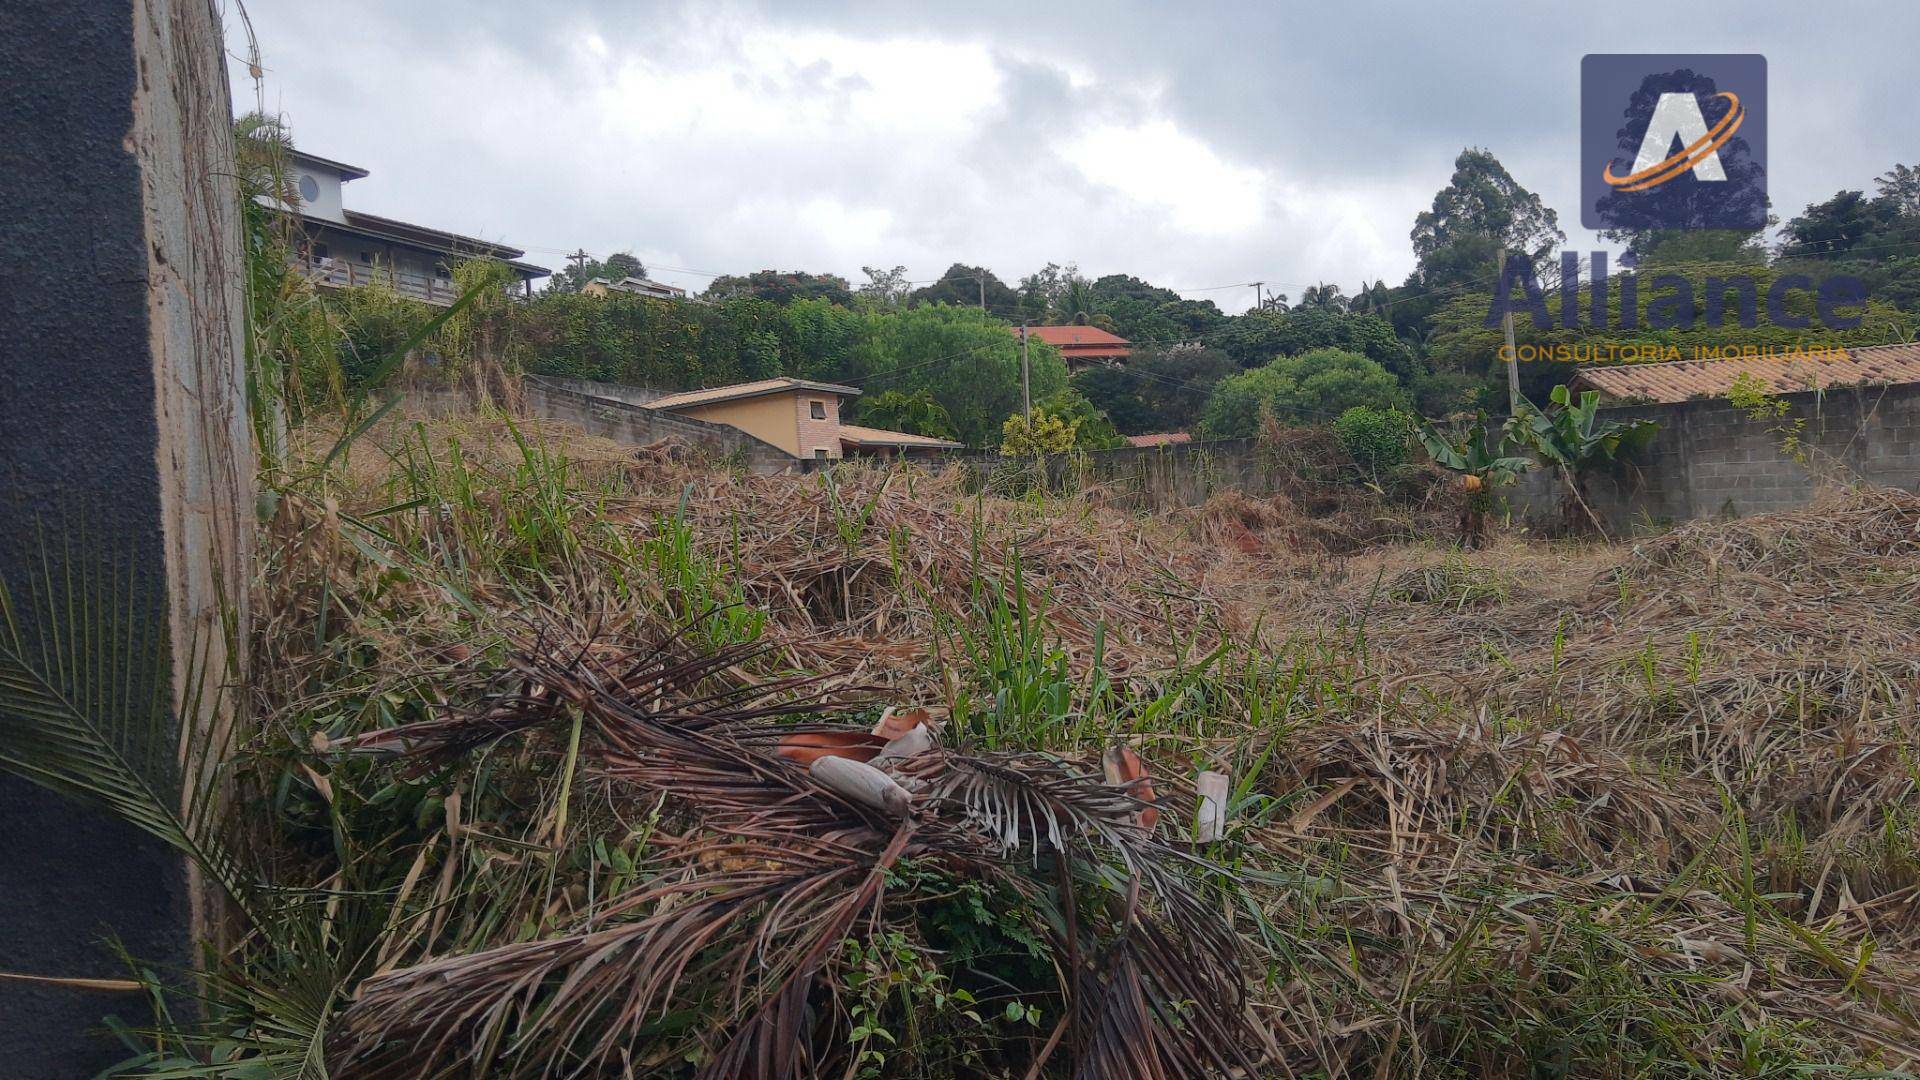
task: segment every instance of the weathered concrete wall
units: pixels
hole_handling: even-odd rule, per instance
[[[245,640],[253,473],[239,355],[239,239],[232,174],[229,101],[217,18],[208,0],[123,0],[115,4],[0,4],[0,205],[0,293],[0,521],[0,579],[17,592],[27,584],[47,540],[86,549],[80,563],[118,562],[131,582],[113,604],[128,624],[169,631],[168,659],[132,672],[134,698],[144,684],[180,697],[187,656],[225,677],[227,626]],[[134,955],[162,967],[188,964],[190,890],[182,862],[161,844],[98,812],[0,774],[0,966],[10,972],[60,977],[124,975],[102,940],[115,935]],[[117,1042],[89,1033],[108,1012],[142,1020],[143,1000],[9,981],[0,986],[0,1072],[10,1077],[82,1077],[126,1055]]]
[[[1658,525],[1715,515],[1742,515],[1806,505],[1821,487],[1855,479],[1920,491],[1920,384],[1789,395],[1790,411],[1779,421],[1757,422],[1723,399],[1608,410],[1609,417],[1650,417],[1661,427],[1638,461],[1589,480],[1593,505],[1611,531],[1624,534],[1639,525]],[[1049,459],[1049,480],[1055,487],[1099,484],[1125,505],[1148,512],[1198,504],[1216,492],[1231,489],[1262,497],[1278,491],[1272,471],[1261,464],[1252,439],[1063,454]],[[1521,516],[1542,521],[1560,514],[1561,488],[1549,470],[1537,469],[1509,492],[1510,502]],[[1797,462],[1783,450],[1780,430],[1801,418],[1807,463]],[[998,457],[973,455],[948,458],[985,473],[1001,463]]]
[[[666,392],[649,388],[581,379],[546,376],[527,376],[529,384],[536,381],[545,385],[588,395],[640,405],[666,396]]]
[[[671,437],[681,439],[696,451],[715,458],[735,460],[755,472],[781,472],[795,467],[795,458],[734,428],[651,410],[619,398],[622,391],[630,396],[638,389],[578,380],[557,380],[539,376],[526,376],[523,383],[526,410],[533,415],[574,422],[590,433],[636,445],[646,445]]]
[[[1588,479],[1589,501],[1611,531],[1618,533],[1701,517],[1745,515],[1806,505],[1822,487],[1855,479],[1920,491],[1920,384],[1851,388],[1786,395],[1790,410],[1778,421],[1756,421],[1724,399],[1705,399],[1674,404],[1633,406],[1605,411],[1612,418],[1645,417],[1661,425],[1652,442],[1636,461]],[[1524,515],[1536,519],[1558,514],[1563,487],[1548,470],[1535,470],[1517,487],[1511,500]],[[1796,461],[1783,447],[1785,432],[1797,419],[1806,462]]]

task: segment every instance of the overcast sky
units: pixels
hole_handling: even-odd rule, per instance
[[[900,3],[545,4],[249,0],[265,74],[258,92],[244,62],[248,41],[234,0],[225,0],[235,108],[283,112],[300,148],[372,170],[345,190],[348,207],[513,244],[547,267],[572,250],[635,252],[658,278],[700,290],[712,274],[772,268],[841,273],[858,285],[862,266],[906,265],[913,279],[933,279],[953,261],[987,265],[1009,283],[1049,261],[1075,262],[1090,276],[1123,271],[1243,311],[1252,290],[1214,288],[1261,279],[1293,296],[1313,282],[1401,281],[1412,266],[1408,232],[1466,145],[1485,146],[1557,211],[1574,247],[1593,246],[1578,224],[1578,60],[1586,52],[1762,52],[1769,60],[1771,198],[1783,218],[1843,187],[1865,188],[1893,162],[1920,163],[1920,82],[1911,57],[1920,35],[1920,2],[1534,3],[944,4],[913,12]]]

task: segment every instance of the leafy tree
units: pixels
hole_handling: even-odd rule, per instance
[[[1354,405],[1399,407],[1405,405],[1405,393],[1390,371],[1361,354],[1339,349],[1322,347],[1297,356],[1283,356],[1262,367],[1225,379],[1216,386],[1204,412],[1201,429],[1208,438],[1250,437],[1257,429],[1263,406],[1280,422],[1294,424],[1327,423]]]
[[[1843,190],[1824,202],[1811,205],[1799,216],[1788,222],[1784,228],[1788,250],[1798,249],[1802,257],[1826,260],[1844,260],[1860,241],[1891,222],[1898,215],[1895,204],[1870,200],[1859,190]]]
[[[1545,206],[1538,196],[1520,185],[1488,150],[1469,147],[1457,157],[1451,182],[1436,195],[1430,209],[1418,214],[1411,236],[1417,263],[1416,278],[1427,288],[1452,284],[1491,273],[1500,245],[1544,268],[1551,252],[1566,239],[1558,225],[1556,212]]]
[[[1920,215],[1920,168],[1896,164],[1885,174],[1875,179],[1876,186],[1881,200],[1888,202],[1899,213],[1905,215]]]
[[[596,277],[616,282],[627,277],[645,277],[647,273],[645,266],[637,257],[628,252],[614,252],[604,261],[589,259],[580,264],[570,263],[552,276],[547,287],[551,290],[577,293]]]
[[[924,389],[950,416],[957,439],[975,446],[990,445],[997,439],[1003,419],[1021,409],[1020,345],[1005,323],[973,308],[934,305],[865,316],[849,369],[842,376],[872,393],[895,389],[909,393]],[[1036,339],[1030,343],[1032,392],[1035,401],[1043,401],[1067,385],[1067,371],[1056,349]]]
[[[858,399],[859,423],[880,428],[952,440],[956,435],[951,416],[926,388],[911,391],[888,390]]]
[[[1000,454],[1009,457],[1036,458],[1049,454],[1060,453],[1074,448],[1081,419],[1051,414],[1037,406],[1030,414],[1014,414],[1003,422]]]
[[[1074,385],[1108,417],[1119,432],[1127,435],[1190,430],[1200,419],[1213,389],[1222,379],[1240,372],[1241,367],[1222,351],[1194,346],[1153,346],[1136,350],[1123,367],[1094,366],[1074,376]]]
[[[744,276],[724,275],[714,279],[701,294],[705,298],[713,301],[745,296],[782,305],[800,299],[822,299],[844,306],[852,306],[853,299],[847,279],[831,274],[811,274],[799,271],[761,270]]]
[[[908,299],[913,304],[947,304],[956,306],[979,307],[983,288],[987,310],[1004,318],[1014,318],[1019,298],[1013,290],[986,268],[955,263],[948,268],[938,281],[911,293]]]
[[[1127,445],[1108,417],[1074,387],[1070,385],[1050,396],[1037,406],[1037,410],[1072,423],[1075,433],[1073,448],[1084,450],[1106,449]]]
[[[1084,277],[1073,275],[1067,279],[1060,295],[1058,310],[1052,313],[1055,320],[1063,324],[1092,325],[1100,320],[1107,325],[1102,328],[1111,328],[1112,322],[1099,309],[1091,284]]]
[[[1763,264],[1768,255],[1761,241],[1761,234],[1726,230],[1656,230],[1643,235],[1645,253],[1637,257],[1637,268],[1646,269],[1661,266],[1676,266],[1701,263],[1736,263]]]
[[[909,292],[905,266],[897,265],[888,271],[869,266],[861,267],[869,281],[858,289],[858,298],[873,306],[897,306],[907,299]]]
[[[1117,431],[1127,434],[1140,434],[1158,430],[1158,419],[1145,402],[1140,393],[1142,378],[1125,367],[1094,365],[1071,376],[1072,385],[1097,409],[1107,417]]]
[[[1138,278],[1115,274],[1092,281],[1091,290],[1095,308],[1112,321],[1109,330],[1140,346],[1158,343],[1166,344],[1198,337],[1222,328],[1227,318],[1214,302],[1187,300],[1172,290],[1154,286]]]
[[[1353,315],[1325,307],[1305,307],[1283,312],[1255,312],[1238,318],[1231,333],[1221,335],[1222,348],[1245,367],[1261,364],[1277,355],[1295,355],[1319,348],[1333,347],[1361,353],[1404,379],[1412,376],[1416,369],[1411,351],[1385,320],[1373,315]]]

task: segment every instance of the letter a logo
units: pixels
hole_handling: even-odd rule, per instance
[[[1623,192],[1643,191],[1663,184],[1690,170],[1700,181],[1723,182],[1727,179],[1718,150],[1743,124],[1745,116],[1738,97],[1727,91],[1713,96],[1730,104],[1720,123],[1709,129],[1695,93],[1662,93],[1653,111],[1631,171],[1623,176],[1615,175],[1609,162],[1603,177],[1607,184]],[[1677,139],[1682,144],[1679,150],[1669,153]]]
[[[1581,61],[1581,223],[1592,230],[1638,233],[1654,229],[1715,229],[1751,231],[1763,228],[1767,220],[1767,95],[1765,58],[1755,54],[1589,54]]]

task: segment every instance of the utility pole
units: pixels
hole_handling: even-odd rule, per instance
[[[1021,361],[1023,404],[1023,416],[1030,424],[1032,413],[1030,382],[1030,371],[1027,323],[1023,321],[1021,329]]]
[[[986,311],[987,306],[985,297],[984,280],[984,275],[977,275],[976,279],[979,289],[979,306],[982,311]]]
[[[1256,291],[1256,297],[1255,310],[1258,311],[1262,309],[1262,296],[1261,292],[1264,282],[1255,282],[1253,285]]]
[[[1503,315],[1502,328],[1506,352],[1508,381],[1510,397],[1510,415],[1519,416],[1521,395],[1518,375],[1512,307],[1509,302]],[[1499,275],[1504,278],[1507,259],[1507,248],[1502,244],[1499,254]],[[1496,282],[1496,294],[1500,289],[1500,283]]]
[[[590,255],[581,248],[577,248],[576,252],[566,255],[566,259],[574,264],[576,271],[576,285],[582,287],[586,284],[584,277],[584,265]]]

